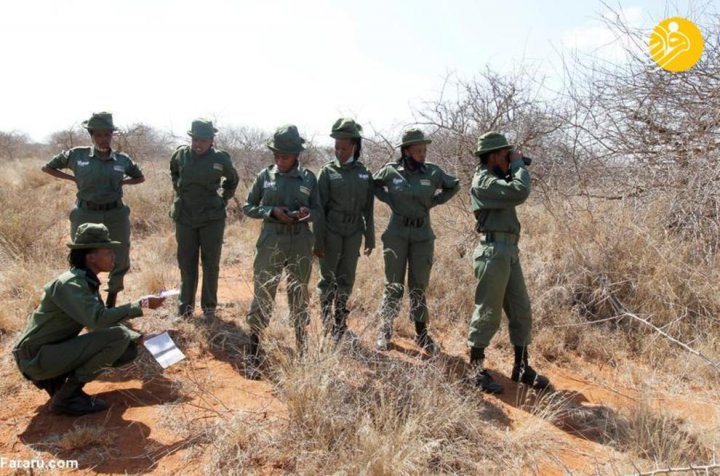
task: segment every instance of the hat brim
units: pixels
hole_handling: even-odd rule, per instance
[[[306,150],[304,146],[300,145],[295,149],[282,149],[275,146],[274,141],[271,141],[267,143],[267,147],[272,151],[276,153],[286,154],[293,153],[300,153]]]
[[[397,146],[397,148],[401,148],[413,145],[420,144],[428,144],[432,143],[432,139],[424,139],[422,140],[417,140],[404,142]]]
[[[74,243],[67,243],[66,246],[71,249],[89,249],[112,248],[116,248],[122,246],[122,243],[117,241],[111,241],[109,242],[87,243],[76,244]]]
[[[81,123],[82,127],[89,131],[98,130],[107,130],[116,131],[119,129],[116,127],[89,127],[88,121],[85,121]]]
[[[341,132],[334,132],[330,134],[331,139],[332,138],[339,139],[362,139],[362,135],[358,134],[347,133]]]
[[[488,152],[490,152],[503,149],[511,149],[514,147],[513,144],[505,144],[507,145],[498,146],[480,150],[475,152],[475,156],[478,157]]]
[[[198,134],[194,134],[191,130],[187,131],[187,135],[193,138],[214,138],[218,131],[219,130],[214,128],[213,131],[214,131],[212,135]]]

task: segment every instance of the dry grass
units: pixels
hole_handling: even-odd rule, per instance
[[[545,464],[558,464],[557,453],[567,445],[557,437],[557,428],[603,444],[613,454],[610,472],[708,461],[719,443],[700,425],[645,402],[626,409],[577,404],[565,394],[517,398],[516,406],[531,417],[514,422],[501,408],[458,381],[443,361],[409,363],[368,353],[352,355],[323,348],[313,326],[309,356],[302,360],[294,358],[294,342],[281,289],[278,293],[279,308],[268,331],[266,372],[276,397],[286,406],[287,415],[266,417],[225,407],[212,419],[191,420],[180,405],[166,404],[163,421],[199,444],[191,450],[217,473],[273,472],[375,474],[542,472]],[[523,265],[533,303],[536,324],[533,360],[540,369],[550,360],[560,366],[586,361],[633,370],[622,385],[640,389],[650,373],[670,393],[706,392],[710,401],[717,402],[718,373],[623,314],[617,303],[717,361],[720,354],[720,297],[715,288],[720,279],[715,253],[662,227],[663,201],[633,206],[617,202],[575,201],[546,196],[521,207]],[[8,350],[39,298],[43,284],[65,269],[66,218],[75,194],[71,184],[51,179],[38,171],[42,161],[23,161],[0,179],[0,265],[0,297],[7,304],[0,309],[0,345]],[[432,330],[448,354],[459,356],[465,353],[465,336],[473,302],[472,250],[476,244],[470,216],[459,202],[432,210],[436,235],[435,262],[428,295]],[[174,230],[168,214],[171,192],[163,162],[146,165],[147,183],[125,189],[133,224],[132,268],[122,300],[178,285]],[[240,369],[247,342],[243,320],[249,302],[232,300],[221,309],[222,322],[209,327],[192,322],[167,322],[174,315],[171,306],[135,322],[149,335],[173,327],[175,340],[192,360],[214,354]],[[361,258],[350,318],[366,346],[372,345],[383,286],[383,256],[379,247],[370,258]],[[222,267],[237,267],[250,286],[252,254],[260,223],[232,218],[227,221]],[[197,370],[177,379],[177,394],[208,408],[218,408],[212,394],[213,375]],[[63,436],[67,449],[109,444],[99,427],[82,427]],[[492,369],[510,370],[511,356],[505,325],[487,352]],[[7,356],[0,362],[0,399],[14,394],[26,386]],[[413,336],[406,300],[395,326],[397,336]],[[131,372],[143,380],[155,378],[162,372],[149,361],[141,361]],[[378,243],[389,213],[384,205],[377,204]],[[590,381],[605,383],[594,367],[573,369]],[[28,200],[21,192],[30,188],[43,202]],[[317,301],[313,299],[310,311],[318,316]]]
[[[113,435],[104,426],[96,425],[79,424],[58,438],[57,444],[60,448],[67,451],[78,450],[84,450],[89,448],[98,446],[103,447],[108,447],[112,445],[114,441]]]

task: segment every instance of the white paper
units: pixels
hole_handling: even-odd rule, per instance
[[[178,289],[172,289],[168,290],[164,290],[160,292],[158,296],[161,297],[166,297],[164,298],[178,296],[180,295],[180,290]]]
[[[184,359],[185,355],[179,350],[167,332],[165,332],[149,339],[145,340],[143,344],[156,360],[164,369]]]

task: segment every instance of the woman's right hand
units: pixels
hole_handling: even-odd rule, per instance
[[[275,206],[272,211],[272,216],[281,222],[286,223],[290,223],[296,221],[286,213],[289,211],[286,207]]]

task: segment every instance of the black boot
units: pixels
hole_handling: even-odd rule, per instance
[[[485,357],[484,348],[480,347],[470,347],[470,363],[473,373],[472,379],[475,386],[481,389],[484,393],[498,394],[503,391],[502,385],[494,381],[491,376],[484,367],[484,361]]]
[[[529,385],[538,390],[546,389],[550,385],[549,378],[537,373],[528,363],[528,353],[527,346],[514,346],[515,359],[511,377],[513,381]]]
[[[117,296],[117,292],[108,292],[106,299],[105,307],[108,308],[113,308],[116,306]]]
[[[248,354],[246,355],[245,372],[246,378],[253,380],[260,380],[260,341],[259,334],[253,332],[250,336],[250,344]]]
[[[53,397],[58,390],[62,387],[66,380],[69,374],[64,374],[59,376],[48,379],[42,380],[33,380],[32,383],[38,388],[46,391],[50,397]]]
[[[109,407],[104,400],[92,397],[83,392],[84,382],[80,382],[74,374],[71,374],[66,381],[57,391],[51,399],[51,407],[54,412],[70,415],[78,416],[105,410]]]
[[[347,297],[338,295],[335,302],[333,330],[333,336],[337,342],[341,339],[347,330],[347,318],[349,311],[347,308]]]
[[[421,322],[415,321],[416,336],[415,340],[417,345],[431,355],[438,355],[440,351],[439,347],[428,334],[426,324],[425,322]]]

